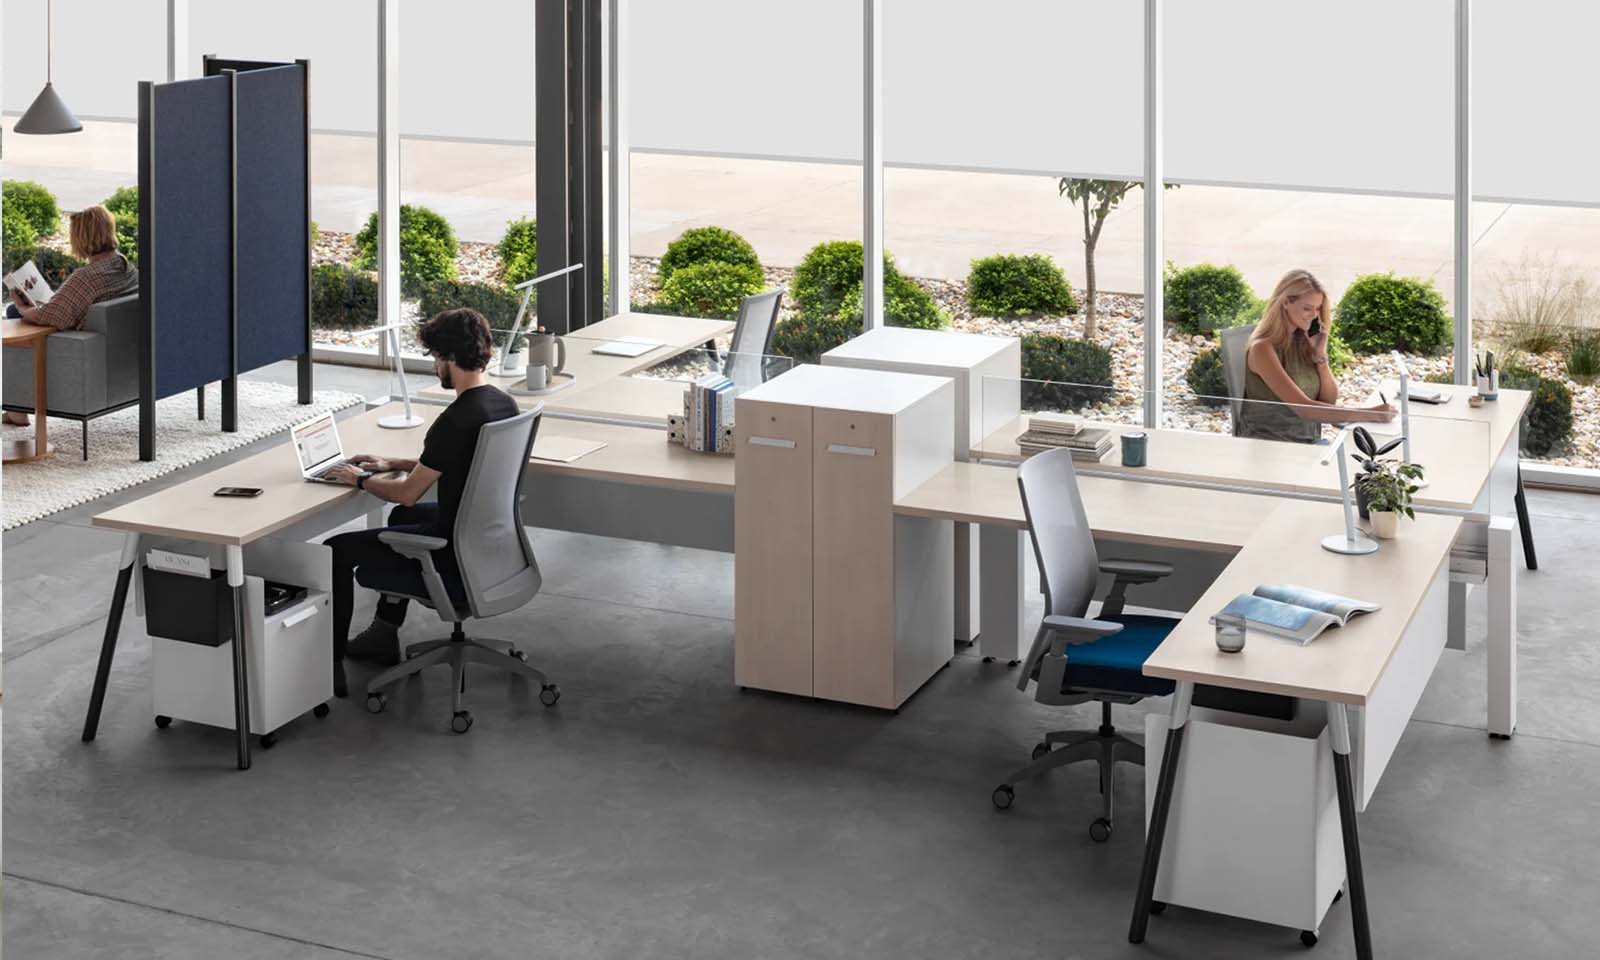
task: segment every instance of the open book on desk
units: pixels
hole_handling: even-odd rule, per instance
[[[1296,585],[1274,584],[1258,586],[1251,594],[1241,594],[1228,603],[1221,613],[1243,617],[1248,628],[1307,644],[1330,626],[1343,626],[1356,614],[1378,611],[1378,604],[1327,593]]]

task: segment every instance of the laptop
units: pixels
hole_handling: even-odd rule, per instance
[[[344,456],[334,414],[330,412],[291,427],[291,438],[300,462],[303,478],[309,482],[332,483],[339,482],[326,476],[333,468],[347,462]]]

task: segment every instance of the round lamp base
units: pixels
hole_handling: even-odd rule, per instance
[[[423,418],[414,414],[408,416],[400,414],[381,417],[377,424],[384,429],[406,429],[420,426],[424,423]]]
[[[1324,537],[1321,542],[1322,547],[1331,552],[1348,555],[1367,555],[1377,552],[1380,546],[1376,541],[1357,533],[1352,539],[1341,533]]]

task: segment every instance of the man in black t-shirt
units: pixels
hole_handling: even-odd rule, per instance
[[[421,455],[417,460],[389,459],[357,454],[349,458],[355,466],[339,466],[329,473],[333,477],[396,504],[384,529],[450,538],[482,425],[517,415],[518,407],[510,396],[486,382],[485,369],[492,353],[491,329],[482,314],[464,308],[443,311],[424,324],[420,336],[444,388],[455,390],[456,398],[437,418],[426,434]],[[327,541],[333,552],[334,671],[336,696],[348,695],[342,659],[364,659],[386,664],[399,662],[398,630],[406,615],[407,599],[382,595],[373,623],[355,638],[349,638],[355,570],[361,568],[368,582],[379,582],[406,593],[425,593],[419,562],[402,556],[380,541],[381,529],[338,534]],[[433,560],[453,599],[464,595],[453,546],[434,551]],[[437,503],[417,503],[437,483]]]

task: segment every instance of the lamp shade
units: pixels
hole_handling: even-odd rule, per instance
[[[54,89],[48,80],[43,89],[12,129],[18,134],[62,134],[82,131],[82,125]]]

